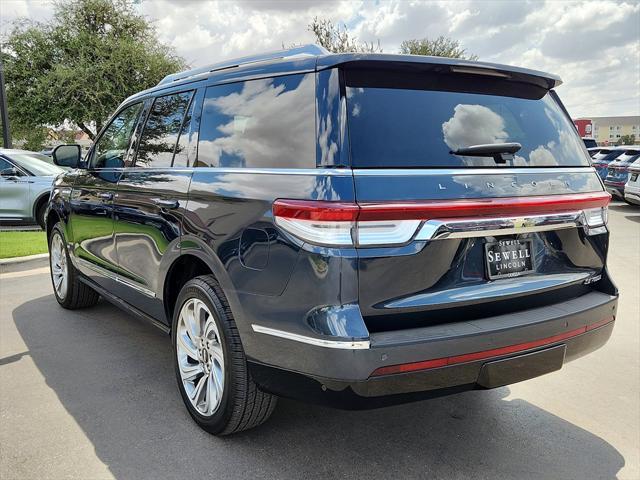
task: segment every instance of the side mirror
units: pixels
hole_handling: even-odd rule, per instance
[[[81,162],[81,146],[76,144],[67,144],[65,145],[60,145],[55,148],[52,153],[53,160],[56,165],[64,167],[78,168]]]
[[[3,177],[10,177],[8,178],[14,177],[18,177],[20,176],[20,172],[14,167],[9,167],[11,168],[7,168],[0,171],[0,176]]]

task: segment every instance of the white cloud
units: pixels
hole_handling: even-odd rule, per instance
[[[483,60],[534,68],[559,74],[566,83],[557,90],[573,116],[640,115],[640,3],[630,0],[619,2],[606,0],[557,2],[511,1],[458,1],[390,0],[381,2],[334,0],[299,1],[291,0],[240,0],[234,3],[220,0],[142,0],[137,8],[155,22],[162,41],[171,45],[195,67],[229,58],[279,48],[283,45],[313,42],[313,37],[306,27],[315,15],[345,24],[362,42],[379,40],[386,53],[396,53],[402,40],[444,34],[460,40],[469,53],[475,53]],[[21,15],[40,21],[51,16],[52,2],[37,0],[0,0],[2,19],[0,26],[5,33],[10,22]]]

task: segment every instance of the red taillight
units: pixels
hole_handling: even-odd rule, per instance
[[[381,219],[420,219],[424,220],[433,219],[504,215],[536,214],[585,209],[606,206],[611,199],[611,195],[603,191],[590,193],[543,196],[495,198],[445,201],[409,202],[382,204],[371,203],[360,205],[361,210],[358,220]]]
[[[353,203],[322,201],[294,200],[279,200],[274,201],[273,208],[273,212],[274,216],[278,217],[303,220],[328,221],[355,221],[358,215],[359,209],[358,205]]]
[[[563,333],[542,339],[483,351],[410,363],[381,367],[375,370],[371,375],[372,377],[386,375],[411,372],[432,369],[457,364],[470,362],[503,356],[554,344],[574,337],[603,326],[613,321],[615,317],[608,317],[598,322]]]
[[[273,213],[277,224],[286,230],[308,242],[323,245],[389,245],[406,243],[412,239],[422,223],[434,219],[470,218],[485,217],[535,215],[550,213],[586,210],[605,207],[609,203],[611,196],[605,191],[587,193],[544,196],[476,199],[362,203],[277,199],[273,205]]]

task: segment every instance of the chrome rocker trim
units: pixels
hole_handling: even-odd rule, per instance
[[[116,274],[110,271],[92,263],[82,258],[76,258],[78,264],[99,274],[103,276],[111,279],[117,282],[127,286],[151,298],[155,298],[156,294],[152,290],[139,286],[132,282],[127,280]]]
[[[320,339],[310,337],[254,324],[252,324],[252,328],[255,332],[308,344],[321,347],[352,350],[370,349],[370,340],[348,341],[344,341]]]

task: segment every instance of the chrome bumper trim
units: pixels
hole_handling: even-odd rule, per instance
[[[496,236],[549,231],[580,227],[589,228],[584,213],[580,211],[539,215],[532,215],[521,217],[507,217],[456,219],[445,219],[429,220],[424,223],[415,238],[417,240],[437,240],[457,238],[472,238],[482,236]]]
[[[256,333],[260,333],[295,341],[321,347],[353,350],[368,349],[370,348],[370,340],[352,341],[344,341],[320,339],[297,334],[258,325],[252,323],[252,328]]]

